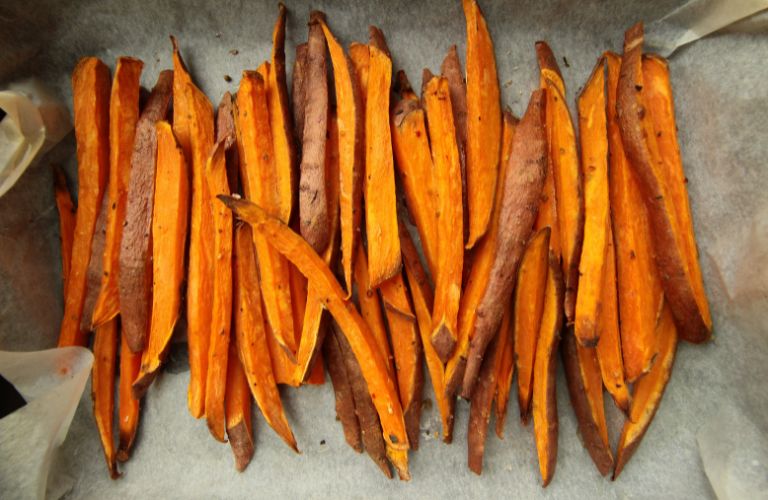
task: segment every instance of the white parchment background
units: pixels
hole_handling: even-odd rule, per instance
[[[475,497],[626,498],[698,498],[714,496],[706,478],[696,439],[697,432],[725,406],[743,418],[709,431],[737,438],[747,425],[764,437],[768,429],[768,231],[768,68],[768,38],[763,24],[749,30],[716,34],[680,49],[670,58],[679,132],[705,280],[713,311],[716,338],[706,346],[682,345],[661,409],[634,458],[615,484],[600,477],[579,440],[562,373],[558,382],[560,433],[557,472],[550,486],[542,491],[531,431],[519,425],[514,393],[504,441],[488,437],[483,477],[474,476],[466,467],[467,404],[458,404],[455,444],[448,446],[433,437],[440,424],[434,404],[423,413],[421,450],[411,455],[412,482],[386,481],[371,461],[347,448],[335,416],[330,386],[284,391],[286,406],[302,455],[293,455],[257,415],[255,422],[256,452],[250,467],[242,474],[235,473],[230,448],[212,440],[203,422],[192,419],[186,409],[187,370],[184,349],[173,350],[168,368],[147,395],[135,453],[118,482],[108,479],[87,389],[62,450],[57,483],[72,487],[70,498],[355,497],[373,498],[471,496]],[[70,73],[79,56],[96,55],[112,66],[116,57],[130,54],[146,61],[142,84],[150,88],[160,70],[171,66],[169,34],[175,34],[196,81],[216,104],[225,90],[236,91],[241,69],[252,69],[268,57],[277,4],[270,1],[104,1],[6,0],[0,7],[0,84],[34,75],[44,81],[71,107]],[[547,39],[561,63],[571,105],[602,50],[620,50],[623,31],[637,20],[652,21],[675,9],[681,1],[617,2],[550,0],[508,2],[480,0],[495,42],[504,102],[519,116],[538,81],[533,42]],[[74,140],[71,135],[0,200],[0,350],[34,350],[55,346],[62,307],[57,217],[52,194],[50,162],[62,162],[74,182]],[[418,84],[423,66],[437,71],[447,48],[455,42],[464,53],[464,22],[460,1],[347,1],[289,2],[288,47],[289,69],[295,44],[305,40],[309,8],[324,9],[334,32],[344,42],[367,39],[367,25],[378,24],[387,36],[396,68],[402,68]],[[610,403],[606,403],[613,420],[612,439],[618,438],[618,420]]]

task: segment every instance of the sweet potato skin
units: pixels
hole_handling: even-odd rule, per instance
[[[360,424],[356,414],[355,401],[347,374],[345,362],[336,338],[335,333],[328,333],[323,343],[323,353],[334,390],[336,416],[341,423],[347,445],[360,454],[363,450],[363,445]]]
[[[306,107],[306,89],[307,67],[307,57],[308,43],[302,43],[297,45],[292,74],[292,102],[294,133],[295,142],[300,144],[303,139]]]
[[[241,473],[251,461],[254,451],[254,447],[251,416],[251,394],[248,385],[248,381],[238,356],[236,342],[230,342],[228,358],[225,401],[226,409],[226,426],[227,436],[235,458],[235,468]]]
[[[84,58],[79,61],[72,76],[75,134],[77,145],[78,177],[78,205],[70,266],[64,297],[64,310],[58,342],[59,347],[78,345],[83,347],[87,342],[87,330],[80,329],[86,290],[87,270],[91,253],[92,239],[107,180],[109,160],[109,122],[108,117],[110,90],[110,80],[109,69],[97,58]]]
[[[91,252],[86,274],[86,292],[83,307],[80,328],[81,331],[92,331],[91,320],[96,302],[99,295],[103,273],[103,258],[106,242],[106,229],[109,210],[110,205],[108,197],[104,196],[102,200],[101,208],[95,224],[91,247]]]
[[[148,331],[151,303],[151,266],[150,261],[151,235],[151,225],[156,164],[157,136],[155,124],[166,116],[171,98],[174,75],[172,71],[162,71],[136,125],[135,139],[131,162],[131,171],[127,198],[125,219],[120,247],[118,286],[122,333],[125,335],[132,352],[139,352],[144,348]]]
[[[503,311],[509,304],[519,261],[535,221],[547,166],[547,139],[544,125],[546,108],[545,91],[537,89],[532,95],[526,112],[516,129],[509,165],[507,169],[499,218],[500,231],[490,275],[476,313],[475,330],[470,342],[468,358],[462,386],[462,397],[469,398],[480,367],[485,350],[501,322]]]
[[[54,193],[59,219],[60,248],[62,260],[62,278],[63,290],[66,290],[66,284],[69,274],[76,220],[76,210],[72,196],[67,184],[66,176],[63,169],[58,165],[54,165]]]
[[[622,138],[626,154],[632,164],[645,199],[654,239],[654,256],[667,301],[680,329],[680,338],[699,343],[708,340],[711,335],[711,320],[705,298],[695,292],[689,264],[685,257],[685,232],[692,228],[681,223],[675,199],[671,192],[669,173],[664,171],[666,165],[660,153],[650,113],[642,66],[643,23],[638,23],[625,32],[624,47],[617,93],[617,113]]]

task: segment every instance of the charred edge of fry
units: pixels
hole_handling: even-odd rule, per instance
[[[227,434],[235,459],[235,467],[238,472],[243,472],[250,462],[253,456],[255,448],[253,440],[245,422],[243,420],[233,427],[227,428]]]

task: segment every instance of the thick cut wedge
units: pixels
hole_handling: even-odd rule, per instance
[[[119,477],[116,462],[116,455],[113,430],[115,391],[115,382],[117,351],[117,333],[118,325],[117,320],[113,319],[94,332],[94,344],[93,348],[94,358],[92,376],[92,389],[93,411],[109,472],[113,480]]]
[[[253,432],[252,428],[251,409],[252,400],[246,376],[239,358],[235,342],[231,342],[229,349],[225,402],[226,406],[226,425],[227,435],[235,460],[235,467],[238,472],[242,472],[250,462],[254,452]]]

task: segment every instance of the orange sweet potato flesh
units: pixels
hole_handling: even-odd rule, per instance
[[[422,348],[418,330],[417,319],[414,313],[402,273],[400,273],[381,284],[379,289],[383,302],[389,328],[390,338],[395,363],[400,399],[403,410],[410,445],[413,450],[418,449],[421,408],[424,376],[423,369]]]
[[[399,272],[401,265],[401,256],[399,243],[393,158],[389,114],[390,87],[392,75],[392,62],[385,52],[374,46],[368,46],[370,55],[365,116],[365,170],[364,185],[366,234],[368,243],[369,280],[372,288],[376,288],[384,281]]]
[[[562,274],[555,255],[550,251],[544,306],[534,364],[532,407],[535,439],[540,470],[544,488],[548,485],[554,475],[557,455],[558,424],[556,390],[557,350],[562,326],[564,289]]]
[[[115,377],[117,350],[117,320],[115,318],[95,331],[94,338],[94,359],[92,375],[92,394],[94,418],[98,429],[104,451],[105,459],[112,479],[119,477],[116,464],[116,456],[113,432]]]
[[[261,204],[272,216],[281,217],[280,205],[276,192],[268,187],[276,185],[271,133],[264,78],[256,72],[244,71],[237,97],[237,109],[236,124],[241,165],[241,175],[245,197]],[[268,241],[254,232],[254,243],[256,247],[266,317],[276,340],[291,358],[296,350],[290,292],[290,267],[284,258],[272,248]]]
[[[437,255],[435,283],[435,299],[433,311],[433,332],[430,341],[441,359],[446,363],[457,345],[457,321],[461,295],[462,275],[462,268],[464,257],[462,223],[463,219],[461,169],[451,106],[450,91],[447,78],[433,77],[427,82],[423,92],[423,98],[426,112],[434,165],[433,176],[436,198],[436,227]]]
[[[303,133],[299,191],[300,232],[316,252],[320,253],[327,247],[329,239],[329,219],[324,165],[327,133],[328,105],[327,48],[320,21],[323,17],[322,13],[315,11],[310,14],[305,87],[305,119]]]
[[[609,223],[608,234],[608,241],[602,293],[602,306],[598,322],[598,328],[600,332],[600,340],[596,348],[597,356],[604,386],[611,395],[616,405],[626,413],[629,409],[629,392],[624,376],[624,364],[622,356],[620,327],[619,323],[617,289],[616,262],[614,239],[611,225]]]
[[[168,110],[172,93],[173,71],[162,71],[143,109],[136,127],[134,146],[131,161],[131,171],[125,217],[120,244],[118,279],[118,289],[120,306],[121,328],[133,352],[140,352],[144,348],[150,324],[152,283],[150,255],[151,255],[151,228],[153,195],[155,178],[157,142],[156,123],[164,118]]]
[[[488,229],[494,205],[494,194],[498,176],[498,167],[502,130],[500,91],[497,75],[493,44],[484,18],[476,0],[462,0],[466,20],[467,44],[466,64],[467,78],[467,195],[469,215],[469,234],[466,247],[471,249]]]
[[[392,140],[396,166],[402,186],[408,211],[418,230],[427,265],[431,273],[436,276],[437,249],[438,243],[436,235],[437,230],[435,189],[433,177],[434,169],[426,123],[425,111],[421,107],[419,100],[411,90],[404,73],[400,73],[400,86],[408,88],[400,92],[404,95],[394,106],[391,113]]]
[[[213,298],[211,318],[208,367],[206,384],[205,409],[208,427],[214,437],[224,443],[226,422],[225,409],[225,397],[232,311],[232,265],[233,219],[231,211],[222,203],[216,199],[217,196],[230,194],[226,168],[225,141],[219,141],[215,146],[208,160],[204,173],[212,202],[213,230],[208,236],[214,243],[214,273],[212,287]]]
[[[495,255],[495,248],[499,235],[499,220],[501,203],[507,170],[510,160],[513,140],[518,123],[511,113],[505,111],[503,118],[504,123],[502,157],[499,167],[499,181],[496,186],[495,206],[488,232],[471,253],[470,269],[461,300],[458,321],[458,344],[453,355],[446,365],[445,374],[447,395],[453,396],[462,380],[464,373],[471,334],[474,333],[475,313],[484,293],[484,287],[489,280],[491,269]]]
[[[608,65],[608,94],[610,170],[609,183],[611,214],[615,243],[618,300],[622,334],[621,345],[626,382],[632,382],[649,370],[655,353],[655,327],[663,299],[663,291],[653,258],[653,244],[648,214],[635,171],[625,155],[616,109],[617,89],[621,60],[617,54],[607,53],[605,57]]]
[[[140,398],[134,394],[133,383],[139,373],[142,360],[142,353],[132,353],[125,337],[121,335],[120,346],[120,362],[119,369],[120,373],[118,403],[118,424],[119,444],[116,457],[118,461],[124,462],[129,459],[138,428],[140,413]]]
[[[86,292],[87,271],[96,221],[100,210],[107,180],[109,161],[109,111],[110,79],[109,70],[105,64],[96,58],[84,58],[79,61],[72,75],[75,135],[77,143],[78,181],[78,205],[69,274],[64,295],[64,310],[58,342],[59,347],[78,345],[86,346],[88,332],[81,329],[81,321]]]
[[[334,390],[336,415],[342,426],[346,442],[353,449],[360,454],[363,450],[363,446],[360,424],[357,416],[354,397],[346,369],[345,361],[334,332],[329,332],[323,343],[323,353]]]
[[[63,289],[66,290],[66,283],[69,275],[76,220],[76,208],[69,189],[64,171],[60,166],[56,165],[54,168],[54,194],[59,216],[60,244],[60,248],[62,259],[62,279]]]
[[[513,314],[510,307],[505,313],[498,333],[499,337],[507,337],[507,340],[503,343],[499,359],[496,365],[496,391],[495,395],[496,405],[496,424],[495,431],[498,437],[502,440],[505,422],[508,408],[508,404],[513,378],[515,368],[514,349],[514,342],[512,326],[512,318]]]
[[[571,403],[577,418],[582,443],[587,450],[601,475],[605,476],[610,472],[613,466],[613,460],[608,439],[607,428],[603,404],[603,386],[596,349],[579,345],[571,328],[567,328],[561,349]]]
[[[663,394],[672,372],[678,339],[678,331],[669,306],[665,303],[659,321],[656,334],[658,355],[651,370],[634,385],[633,398],[628,420],[624,424],[618,447],[616,465],[613,475],[613,479],[617,478],[637,448],[651,423],[660,404]]]
[[[310,286],[317,287],[326,306],[342,330],[360,366],[381,422],[389,459],[403,478],[408,478],[407,459],[408,444],[402,408],[399,402],[395,381],[387,373],[385,361],[372,334],[352,303],[346,301],[344,291],[329,268],[304,240],[275,218],[270,216],[258,206],[244,200],[223,197],[223,201],[234,210],[238,218],[245,220],[258,232],[268,239],[276,249],[298,268],[307,278]]]
[[[521,419],[525,425],[529,421],[533,382],[535,357],[544,307],[546,286],[549,264],[549,242],[551,231],[548,226],[537,232],[529,242],[521,262],[514,294],[514,346],[518,377],[518,400]]]
[[[601,304],[609,219],[608,168],[608,148],[606,119],[605,68],[604,60],[600,58],[597,63],[587,83],[577,99],[581,148],[581,157],[584,198],[584,224],[582,250],[579,265],[579,276],[575,315],[575,336],[581,346],[594,347],[599,340],[598,319],[601,309]]]
[[[360,87],[351,59],[329,29],[324,20],[320,20],[328,47],[334,74],[336,108],[338,132],[339,178],[339,198],[341,241],[341,254],[343,273],[349,297],[352,290],[352,277],[361,221],[362,180],[364,173],[364,112]]]
[[[267,422],[275,431],[294,451],[298,451],[295,439],[286,418],[273,372],[268,350],[266,323],[262,310],[261,294],[258,280],[256,258],[254,251],[250,226],[240,225],[235,229],[234,250],[234,304],[235,338],[238,354],[246,375],[251,392]]]
[[[626,154],[634,169],[646,204],[653,237],[655,260],[667,301],[678,326],[681,339],[697,343],[707,341],[711,336],[712,322],[699,268],[685,179],[675,137],[676,133],[671,93],[666,66],[652,61],[644,65],[642,60],[643,24],[639,23],[626,31],[617,94],[617,109],[619,125]]]
[[[703,342],[711,336],[712,321],[701,272],[690,205],[687,190],[687,182],[683,168],[677,137],[677,129],[674,113],[674,105],[667,61],[659,56],[651,55],[644,57],[642,64],[645,100],[652,121],[659,152],[664,163],[664,171],[668,196],[671,196],[679,231],[678,245],[682,248],[682,257],[686,267],[687,279],[695,300],[699,315],[704,324],[704,328],[695,333],[689,327],[686,314],[675,314],[678,325],[686,324],[679,329],[682,339],[694,342]],[[670,298],[670,305],[674,304]]]
[[[115,317],[119,311],[118,276],[120,247],[126,210],[128,189],[131,172],[131,159],[134,143],[136,126],[139,116],[139,102],[140,80],[143,62],[137,59],[121,57],[117,62],[111,91],[110,106],[110,169],[107,193],[110,209],[107,216],[106,241],[103,259],[103,273],[100,292],[93,310],[92,324],[97,326]]]
[[[152,267],[153,283],[152,306],[148,344],[141,357],[141,369],[133,385],[136,396],[140,398],[154,379],[165,357],[175,327],[180,315],[181,303],[181,288],[185,271],[185,258],[189,200],[189,188],[188,169],[183,153],[174,136],[170,125],[165,120],[157,123],[158,148],[152,221],[153,244],[152,249]]]
[[[499,210],[499,233],[493,249],[494,255],[488,279],[483,288],[482,297],[475,312],[477,317],[470,338],[469,352],[462,384],[462,397],[469,398],[479,371],[486,348],[501,323],[503,312],[509,305],[519,262],[524,251],[525,245],[531,234],[536,217],[547,166],[547,142],[545,128],[546,99],[544,90],[537,90],[532,94],[526,113],[521,120],[514,134],[512,151],[504,182],[504,189]]]
[[[225,399],[227,436],[235,459],[235,468],[241,473],[251,461],[255,448],[253,438],[251,410],[251,404],[252,400],[247,378],[238,356],[236,342],[231,342],[229,348]]]
[[[584,224],[583,183],[576,143],[575,131],[566,100],[565,86],[552,51],[545,42],[537,42],[536,49],[541,75],[541,86],[548,90],[547,109],[547,125],[550,160],[555,196],[553,200],[556,210],[556,220],[559,230],[558,238],[553,240],[553,249],[560,249],[565,283],[565,313],[569,324],[574,321],[579,261]]]
[[[407,277],[419,330],[420,337],[425,359],[432,383],[439,412],[441,417],[443,441],[449,444],[452,440],[453,432],[455,397],[446,397],[445,388],[445,378],[443,365],[430,341],[430,336],[432,331],[431,310],[434,299],[427,275],[423,267],[417,250],[406,227],[400,222],[401,249],[403,253],[403,261]]]

